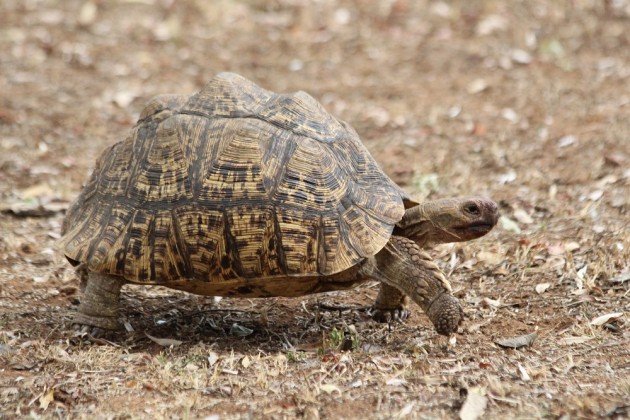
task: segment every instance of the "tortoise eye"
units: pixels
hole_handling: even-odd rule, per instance
[[[478,205],[474,203],[470,203],[465,205],[464,210],[470,214],[475,215],[480,215],[481,213],[481,211]]]

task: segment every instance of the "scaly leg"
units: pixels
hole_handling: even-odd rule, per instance
[[[126,281],[120,277],[113,276],[99,273],[89,272],[87,278],[87,282],[78,311],[74,317],[74,323],[80,331],[89,333],[94,336],[102,335],[107,330],[115,330],[119,328],[118,313],[120,291]]]
[[[406,238],[393,235],[385,247],[373,258],[367,261],[362,268],[361,275],[377,279],[383,283],[398,290],[408,296],[422,308],[434,325],[437,332],[443,335],[449,335],[455,332],[462,319],[463,312],[458,300],[452,295],[450,285],[439,268],[432,260],[430,256],[413,241]]]
[[[407,319],[410,313],[407,307],[408,303],[408,298],[400,290],[385,283],[381,283],[381,288],[371,311],[372,318],[377,322],[388,323],[394,320],[399,321],[403,321]]]

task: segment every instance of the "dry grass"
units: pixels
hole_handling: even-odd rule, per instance
[[[474,415],[471,400],[484,401],[486,417],[626,418],[630,398],[628,304],[630,173],[629,13],[627,1],[404,1],[299,1],[62,1],[11,0],[0,3],[0,201],[15,210],[46,211],[45,218],[0,214],[0,417],[205,417],[337,418],[456,417],[467,399],[465,411]],[[418,309],[405,325],[375,325],[360,308],[374,300],[377,288],[370,283],[352,291],[298,299],[226,300],[219,301],[161,289],[127,288],[123,298],[124,321],[132,328],[94,344],[72,334],[69,319],[79,299],[76,277],[54,248],[63,215],[58,212],[77,194],[99,152],[126,134],[146,100],[156,93],[192,93],[218,71],[234,70],[275,91],[308,90],[330,111],[353,125],[388,175],[421,198],[484,193],[500,202],[505,220],[491,235],[476,242],[442,247],[434,251],[465,307],[467,318],[461,333],[450,341],[437,336]],[[538,335],[530,347],[504,349],[494,341],[534,332]],[[165,348],[146,335],[182,341]],[[617,311],[624,314],[592,326],[592,320]],[[332,305],[345,307],[339,311],[323,310]]]

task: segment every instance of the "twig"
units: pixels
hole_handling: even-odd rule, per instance
[[[340,313],[344,311],[366,311],[372,308],[370,307],[372,306],[360,306],[356,307],[348,306],[341,306],[331,305],[323,303],[317,303],[317,307],[322,310],[327,311],[339,311]]]

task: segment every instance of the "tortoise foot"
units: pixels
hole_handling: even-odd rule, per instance
[[[74,329],[80,333],[84,333],[96,338],[102,336],[108,331],[118,330],[120,326],[118,319],[118,304],[120,290],[124,283],[123,279],[113,276],[88,271],[85,289],[78,310],[74,315],[73,321]]]
[[[73,324],[73,329],[79,333],[90,335],[91,337],[98,338],[102,337],[112,331],[119,330],[120,326],[117,318],[111,317],[102,317],[87,315],[82,313],[78,313],[74,315]]]
[[[403,322],[408,318],[410,314],[409,310],[402,306],[395,308],[378,308],[374,307],[370,310],[370,314],[373,320],[380,323]]]

